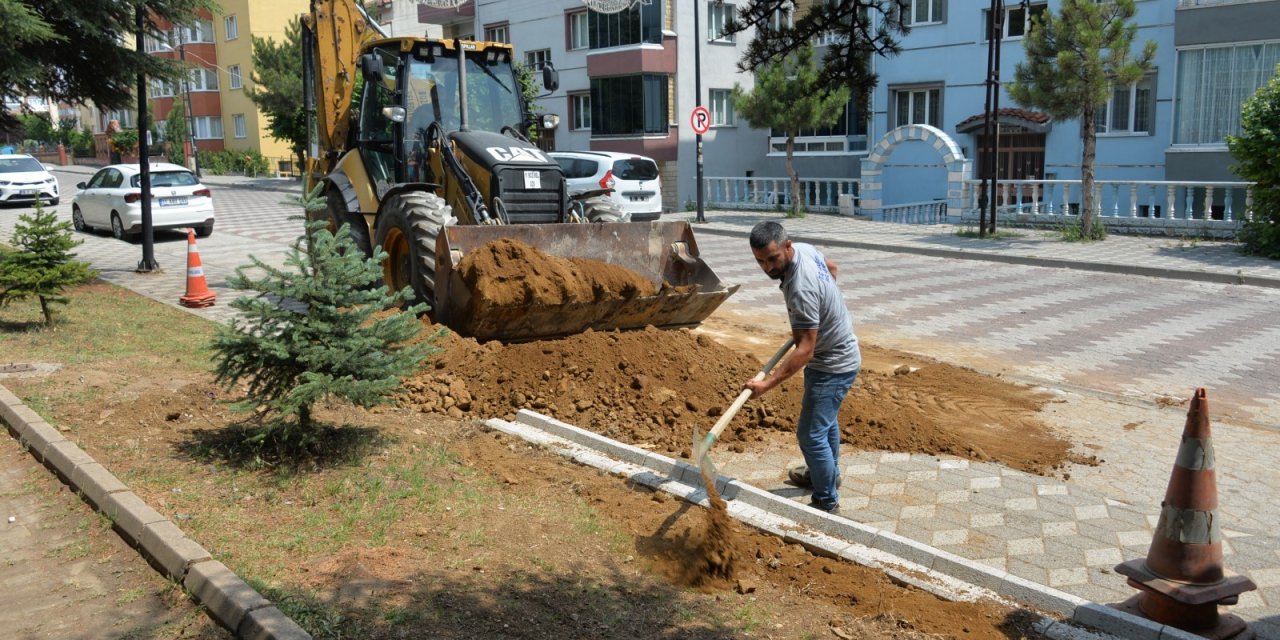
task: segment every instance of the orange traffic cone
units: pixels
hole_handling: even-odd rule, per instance
[[[207,287],[196,243],[194,229],[189,229],[186,294],[180,298],[180,303],[184,306],[192,308],[201,308],[213,305],[216,299],[216,294]]]
[[[1253,636],[1243,619],[1233,615],[1220,615],[1218,606],[1237,604],[1239,594],[1256,589],[1256,585],[1245,576],[1225,576],[1222,550],[1213,449],[1205,389],[1196,390],[1190,404],[1180,446],[1147,558],[1123,562],[1114,569],[1128,578],[1129,585],[1141,591],[1121,608],[1135,608],[1147,618],[1212,639],[1248,638]]]

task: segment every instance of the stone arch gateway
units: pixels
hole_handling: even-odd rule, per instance
[[[884,202],[884,166],[896,147],[906,142],[921,142],[933,148],[939,155],[946,172],[946,200],[948,218],[959,217],[966,200],[965,181],[972,172],[972,163],[964,155],[958,144],[944,131],[929,125],[912,124],[900,126],[884,135],[861,162],[860,208],[862,213],[876,219],[882,219],[885,208],[894,204]]]

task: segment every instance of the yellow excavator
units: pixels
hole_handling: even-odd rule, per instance
[[[389,255],[383,267],[385,283],[395,291],[410,286],[418,300],[429,303],[436,321],[477,339],[523,340],[568,335],[590,329],[693,326],[701,322],[738,288],[725,286],[699,257],[692,229],[684,222],[628,222],[604,191],[570,196],[560,167],[523,135],[533,119],[521,93],[510,44],[385,35],[356,0],[312,0],[309,14],[303,17],[304,98],[311,132],[307,163],[310,189],[322,184],[328,208],[308,215],[327,221],[334,230],[346,222],[356,245],[368,255],[378,245]],[[477,312],[471,299],[480,297],[465,284],[455,268],[466,254],[502,238],[516,239],[553,256],[586,258],[624,266],[651,279],[660,293],[601,304],[555,305]],[[559,79],[550,65],[542,73],[543,88],[554,91]]]

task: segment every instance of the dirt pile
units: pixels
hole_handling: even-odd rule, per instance
[[[528,408],[624,442],[676,456],[689,456],[694,426],[707,430],[762,364],[756,358],[736,352],[705,335],[686,330],[663,331],[654,329],[626,332],[587,332],[561,339],[506,345],[449,337],[440,342],[445,349],[421,373],[406,382],[408,393],[401,402],[425,412],[441,412],[457,417],[512,417],[519,408]],[[1066,462],[1071,444],[1053,436],[1035,414],[1048,398],[1018,386],[965,369],[917,360],[919,369],[903,376],[865,366],[840,414],[844,442],[861,449],[955,455],[978,460],[994,460],[1025,471],[1047,473]],[[755,443],[791,434],[800,409],[802,383],[798,375],[764,397],[748,403],[722,435],[719,446],[741,451]],[[874,349],[866,349],[868,363],[877,357]]]
[[[653,282],[641,275],[624,267],[582,258],[565,258],[548,254],[519,240],[499,238],[465,255],[457,267],[463,281],[482,304],[504,307],[527,306],[552,306],[655,295],[658,289]]]

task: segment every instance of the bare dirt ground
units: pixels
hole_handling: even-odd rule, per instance
[[[694,426],[708,427],[761,363],[754,355],[785,338],[772,320],[723,312],[700,331],[593,332],[561,340],[500,346],[451,337],[394,406],[371,411],[321,406],[316,415],[323,425],[314,457],[281,464],[269,450],[245,450],[241,419],[220,402],[233,396],[214,386],[200,358],[140,366],[106,357],[71,363],[45,377],[6,381],[146,500],[319,637],[726,638],[1033,638],[1026,614],[994,602],[952,603],[895,583],[877,571],[813,555],[801,547],[735,524],[732,538],[735,572],[712,581],[696,570],[707,523],[702,509],[577,465],[480,428],[476,420],[529,407],[628,442],[676,455],[687,455]],[[850,447],[962,455],[1038,473],[1055,473],[1070,459],[1070,446],[1037,417],[1046,395],[963,369],[864,345],[867,364],[840,420]],[[796,445],[790,433],[801,393],[796,380],[741,413],[720,444],[738,449]],[[57,573],[60,566],[35,560],[31,571]],[[92,295],[128,295],[97,285],[85,288]]]

